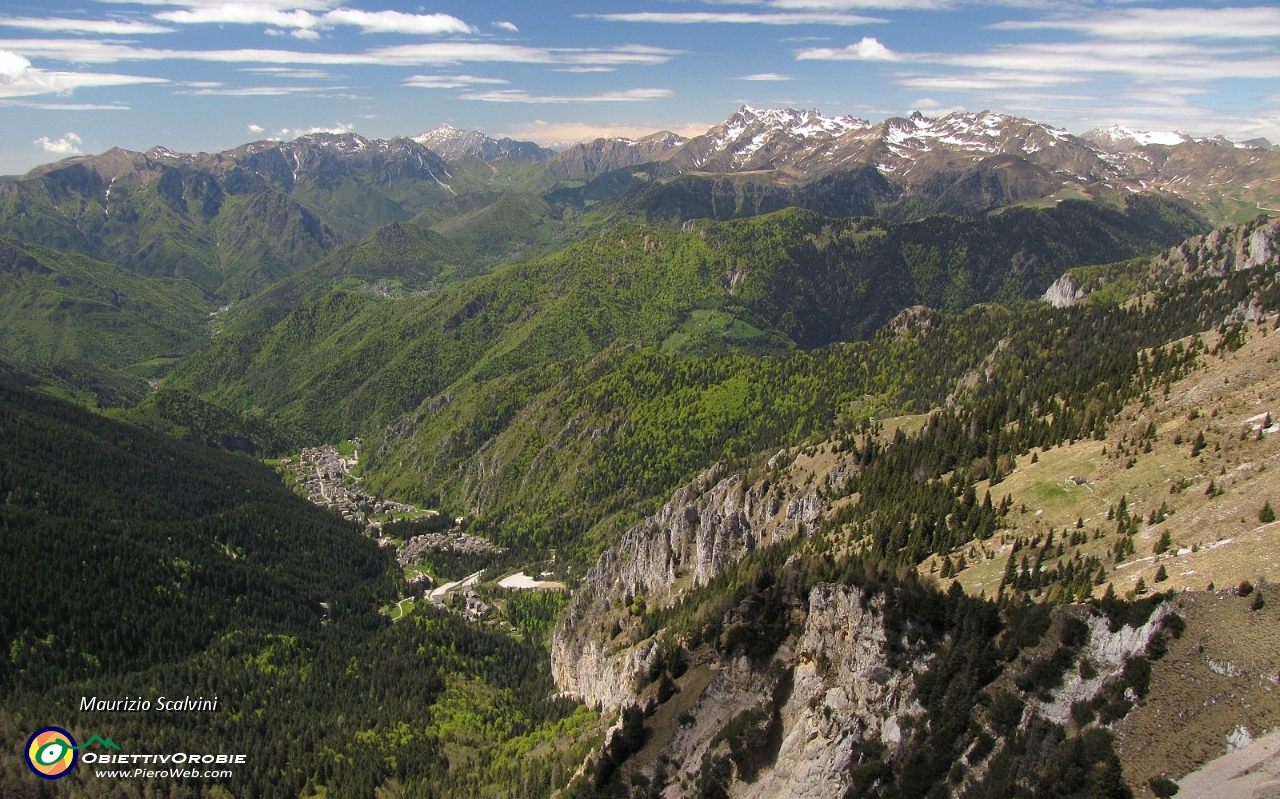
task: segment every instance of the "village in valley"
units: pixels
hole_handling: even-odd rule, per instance
[[[568,595],[565,583],[555,579],[555,554],[550,552],[548,560],[518,567],[519,556],[463,529],[465,519],[444,517],[438,511],[382,498],[362,490],[359,472],[361,439],[351,439],[340,444],[303,448],[298,456],[271,461],[288,485],[314,503],[363,528],[364,534],[396,550],[397,562],[404,572],[407,589],[403,597],[381,609],[395,621],[406,617],[422,603],[453,612],[470,622],[508,623],[506,607],[511,595],[518,592],[548,592]],[[461,577],[457,571],[477,567]]]

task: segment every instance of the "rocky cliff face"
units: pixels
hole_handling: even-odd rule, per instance
[[[1056,724],[1065,724],[1069,721],[1072,706],[1077,702],[1091,700],[1100,694],[1107,684],[1122,674],[1129,659],[1146,653],[1153,638],[1163,630],[1165,621],[1171,610],[1166,604],[1155,609],[1148,621],[1140,627],[1124,626],[1113,632],[1106,617],[1091,616],[1086,619],[1090,629],[1089,643],[1080,657],[1092,665],[1091,677],[1086,678],[1074,665],[1066,670],[1063,685],[1054,692],[1052,701],[1039,704],[1038,713]]]
[[[1269,219],[1261,217],[1247,223],[1223,225],[1204,235],[1189,238],[1185,242],[1138,264],[1139,279],[1150,287],[1173,284],[1180,280],[1206,275],[1224,277],[1238,271],[1260,268],[1274,268],[1280,255],[1280,218]],[[1107,284],[1105,277],[1096,274],[1088,279],[1076,271],[1064,273],[1045,293],[1042,299],[1056,307],[1068,307]],[[1247,301],[1238,316],[1254,321],[1266,315],[1259,307],[1249,312]]]
[[[820,504],[815,489],[788,491],[746,485],[740,473],[727,474],[717,466],[677,492],[657,513],[630,529],[618,544],[606,551],[588,573],[553,638],[552,673],[560,689],[586,703],[612,709],[633,702],[640,676],[646,672],[654,655],[652,645],[631,647],[623,643],[616,652],[610,643],[611,610],[619,598],[642,596],[649,607],[668,605],[683,588],[705,585],[721,570],[761,546],[786,540],[818,519]]]
[[[1085,291],[1076,282],[1070,274],[1064,274],[1050,286],[1043,296],[1044,300],[1056,308],[1070,307],[1085,295]]]
[[[1153,264],[1153,273],[1165,283],[1184,275],[1207,274],[1224,276],[1234,271],[1250,269],[1275,263],[1280,250],[1280,218],[1255,220],[1244,224],[1223,226],[1203,236],[1193,238],[1157,257]]]
[[[603,138],[570,147],[548,159],[549,173],[558,179],[577,180],[589,179],[613,170],[661,160],[671,151],[685,143],[686,139],[668,131],[661,131],[636,140],[621,138]]]
[[[771,797],[823,797],[844,795],[848,768],[859,746],[876,739],[884,745],[887,759],[896,760],[904,751],[903,720],[923,713],[914,696],[913,673],[926,665],[929,657],[891,657],[887,644],[894,633],[885,626],[883,594],[867,600],[857,589],[821,584],[810,591],[807,623],[794,653],[794,663],[785,703],[778,710],[781,741],[776,761],[751,784],[742,784],[735,795],[764,799]]]
[[[758,479],[717,466],[677,492],[658,512],[629,530],[589,571],[553,637],[552,673],[562,692],[609,712],[629,707],[644,708],[642,747],[608,759],[616,784],[660,786],[658,794],[672,799],[712,794],[759,799],[778,796],[832,799],[918,765],[921,747],[933,746],[939,710],[929,688],[941,673],[949,683],[959,674],[947,671],[966,646],[961,628],[936,616],[903,614],[904,593],[846,575],[847,582],[802,582],[816,552],[837,558],[830,528],[800,539],[852,498],[833,490],[859,468],[855,458],[828,443],[776,454]],[[993,663],[973,704],[991,708],[1006,691],[1018,698],[1022,721],[995,722],[991,711],[975,710],[968,722],[976,727],[946,761],[961,767],[964,779],[947,781],[951,797],[986,782],[996,753],[1022,759],[1027,739],[1042,735],[1046,722],[1071,728],[1075,707],[1142,706],[1144,688],[1132,689],[1130,667],[1146,668],[1155,638],[1168,642],[1171,606],[1155,603],[1139,622],[1113,630],[1103,607],[1074,605],[1055,608],[1046,630]],[[761,559],[697,608],[679,603],[757,549],[791,541],[790,558]],[[648,614],[671,607],[670,621],[663,628]],[[684,627],[690,611],[710,625]],[[780,634],[774,622],[778,613],[785,619]]]

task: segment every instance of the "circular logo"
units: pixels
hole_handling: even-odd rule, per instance
[[[78,755],[74,748],[76,744],[74,738],[65,730],[55,727],[46,727],[37,731],[29,738],[26,749],[26,760],[28,765],[37,776],[50,780],[57,779],[67,774],[75,765]]]

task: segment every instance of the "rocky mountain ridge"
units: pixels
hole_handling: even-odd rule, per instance
[[[560,179],[571,180],[586,180],[611,171],[662,160],[667,154],[686,143],[688,139],[667,131],[660,131],[638,139],[618,138],[599,138],[592,141],[572,146],[553,156],[548,162],[549,173]]]
[[[989,207],[1099,190],[1160,191],[1187,199],[1223,216],[1275,206],[1280,196],[1280,155],[1265,139],[1238,142],[1222,137],[1195,138],[1179,133],[1137,131],[1118,126],[1077,136],[1034,120],[989,111],[954,112],[933,119],[918,112],[873,123],[853,117],[825,115],[816,110],[741,108],[705,134],[686,140],[664,133],[636,142],[625,139],[602,139],[572,148],[552,158],[553,174],[580,181],[653,161],[656,176],[738,176],[762,183],[805,184],[838,172],[872,168],[897,187],[909,203],[911,196],[984,195]]]
[[[727,640],[749,640],[771,624],[768,610],[752,599],[728,610],[718,642],[709,644],[641,625],[635,615],[676,607],[752,553],[777,544],[794,544],[775,585],[764,590],[787,595],[787,566],[802,557],[803,539],[840,506],[823,495],[857,469],[857,457],[822,455],[823,448],[779,452],[768,464],[771,481],[714,468],[676,492],[659,512],[631,528],[588,572],[553,638],[552,666],[557,685],[570,696],[608,711],[624,710],[608,741],[625,737],[629,707],[646,708],[646,743],[620,765],[632,785],[656,785],[664,797],[691,797],[717,790],[734,797],[836,797],[860,794],[895,768],[909,769],[920,756],[921,729],[930,723],[929,672],[948,658],[948,637],[929,622],[896,609],[907,599],[888,591],[836,582],[818,582],[796,604],[782,603],[794,632],[765,656],[735,649]],[[970,724],[985,731],[971,745],[950,754],[963,769],[951,797],[985,784],[996,757],[1013,749],[1020,736],[1041,735],[1048,726],[1067,724],[1080,707],[1100,705],[1136,680],[1134,662],[1161,648],[1177,613],[1169,604],[1158,604],[1141,616],[1117,622],[1085,605],[1057,608],[1041,643],[1008,665],[981,695]],[[1051,655],[1061,662],[1064,679],[1055,690],[1033,690]],[[673,655],[673,647],[689,648],[688,655]]]
[[[495,139],[478,130],[463,130],[445,124],[410,138],[414,141],[425,146],[447,161],[453,161],[465,157],[477,158],[487,162],[501,159],[535,161],[543,161],[555,155],[555,151],[540,146],[532,142],[515,140],[506,137]]]
[[[1172,285],[1177,282],[1207,274],[1224,278],[1235,272],[1272,265],[1280,251],[1280,219],[1269,219],[1261,216],[1251,222],[1221,226],[1206,234],[1192,237],[1178,246],[1160,253],[1139,265],[1140,273],[1130,277],[1148,288]],[[1095,268],[1070,270],[1057,279],[1047,290],[1042,298],[1056,307],[1068,307],[1095,292],[1104,289],[1119,276]],[[1259,311],[1246,309],[1240,318],[1259,321]]]
[[[557,632],[552,645],[552,671],[561,689],[586,703],[614,710],[632,701],[640,679],[656,655],[655,647],[614,647],[603,642],[600,628],[618,596],[643,596],[648,606],[661,607],[676,600],[684,589],[706,585],[717,574],[758,547],[786,540],[817,519],[818,500],[813,491],[785,495],[745,484],[741,473],[726,474],[717,466],[675,493],[657,514],[631,528],[617,545],[607,550],[587,574]]]

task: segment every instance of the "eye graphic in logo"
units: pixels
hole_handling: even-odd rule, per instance
[[[44,779],[53,780],[66,775],[75,765],[77,758],[74,739],[67,731],[56,727],[45,727],[34,733],[28,740],[26,751],[26,759],[29,766],[36,775]]]

